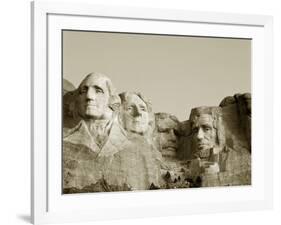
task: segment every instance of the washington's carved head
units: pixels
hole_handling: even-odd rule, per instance
[[[121,100],[120,116],[119,116],[122,126],[123,124],[124,129],[128,131],[133,133],[142,134],[142,135],[148,131],[151,120],[151,115],[152,111],[151,104],[148,100],[146,100],[144,96],[139,93],[135,92],[124,92],[119,95]]]
[[[105,119],[111,117],[112,111],[118,104],[118,100],[120,106],[120,101],[119,97],[115,93],[115,91],[111,81],[108,77],[102,74],[98,73],[89,73],[83,80],[76,91],[76,98],[75,105],[77,112],[79,116],[85,119]]]
[[[217,153],[224,147],[225,143],[225,139],[224,128],[222,123],[221,114],[221,107],[200,107],[198,108],[192,109],[191,113],[190,118],[192,133],[192,140],[193,156],[203,158],[209,157],[211,149],[213,153]]]

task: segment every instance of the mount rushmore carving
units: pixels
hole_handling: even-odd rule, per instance
[[[67,80],[63,95],[63,193],[73,193],[140,190],[203,187],[239,185],[251,185],[251,97],[250,93],[238,94],[223,99],[219,106],[193,108],[187,121],[180,121],[173,115],[163,112],[154,112],[151,102],[141,93],[133,92],[127,92],[117,93],[110,79],[105,75],[98,73],[91,73],[84,78],[76,90]]]

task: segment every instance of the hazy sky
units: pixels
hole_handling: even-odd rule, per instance
[[[118,92],[129,91],[139,91],[151,100],[154,112],[167,112],[177,116],[180,121],[188,119],[191,109],[200,106],[217,106],[224,97],[238,93],[251,92],[251,40],[178,36],[147,35],[74,31],[63,31],[63,76],[77,87],[83,78],[91,72],[100,72],[107,75],[112,81]]]

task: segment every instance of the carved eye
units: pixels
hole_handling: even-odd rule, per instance
[[[205,132],[206,130],[206,132],[211,130],[211,127],[208,126],[204,126],[203,128]]]
[[[96,93],[102,93],[103,95],[104,91],[102,89],[98,88],[96,88]]]
[[[142,106],[140,107],[141,111],[147,112],[145,111],[147,111],[146,107]]]

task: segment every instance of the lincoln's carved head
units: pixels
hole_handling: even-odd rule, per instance
[[[191,113],[190,118],[192,133],[192,140],[193,156],[201,158],[208,158],[211,153],[218,153],[225,145],[225,137],[224,128],[222,123],[221,112],[221,107],[200,107],[198,108],[192,109]]]

